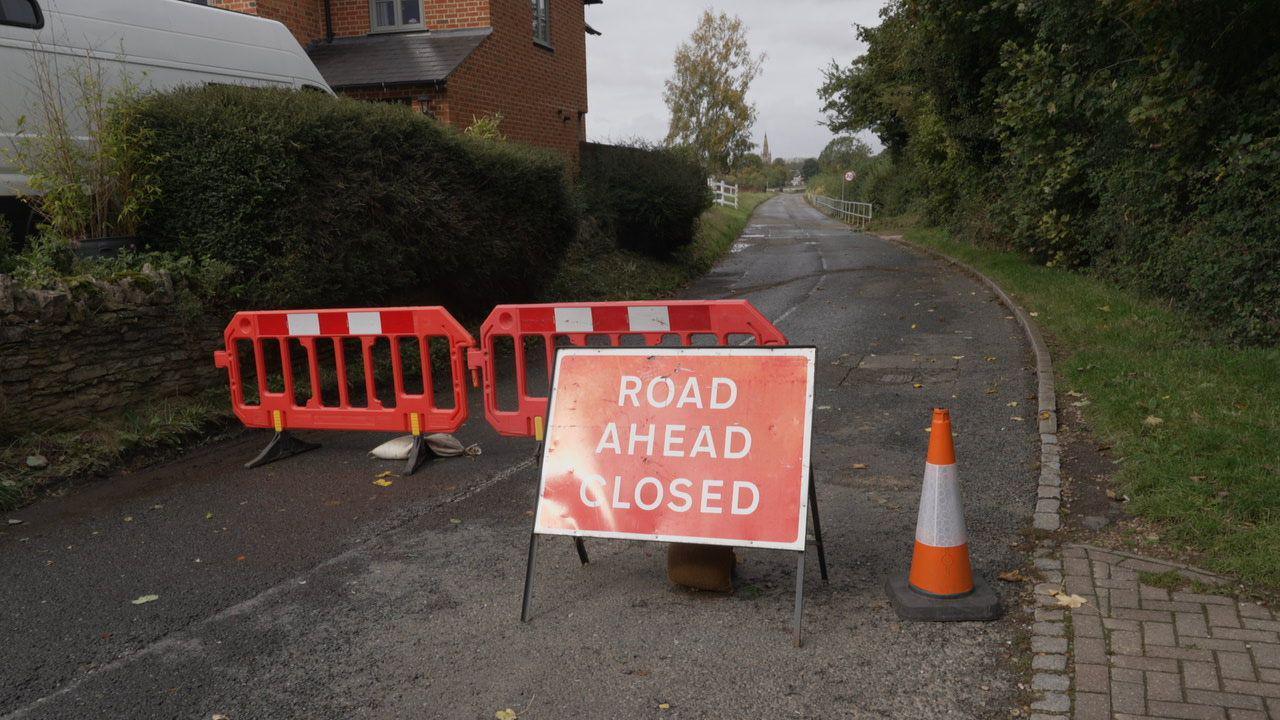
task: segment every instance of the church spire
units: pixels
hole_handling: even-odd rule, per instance
[[[772,161],[767,134],[764,135],[761,157],[765,165],[769,165]]]

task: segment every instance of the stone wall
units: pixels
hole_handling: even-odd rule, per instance
[[[95,416],[114,413],[149,401],[191,394],[225,382],[225,372],[213,367],[212,354],[219,344],[221,322],[195,321],[178,309],[178,296],[171,278],[164,272],[149,272],[112,284],[96,282],[49,290],[35,290],[17,287],[10,277],[0,275],[0,432],[67,426]]]

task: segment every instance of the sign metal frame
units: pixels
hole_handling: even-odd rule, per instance
[[[812,517],[812,528],[822,582],[827,583],[828,573],[822,536],[814,471],[811,460],[812,425],[815,385],[816,347],[787,345],[734,347],[720,346],[677,347],[586,347],[570,346],[557,348],[551,371],[547,426],[548,432],[554,427],[556,380],[561,357],[566,354],[591,355],[639,355],[764,356],[776,354],[809,355],[808,375],[801,475],[801,500]],[[580,563],[587,564],[589,560],[584,541],[584,537],[706,544],[780,550],[797,553],[795,600],[793,622],[795,647],[802,646],[803,592],[808,530],[806,508],[800,507],[798,523],[798,544],[743,540],[728,540],[700,537],[668,536],[618,532],[539,528],[539,511],[545,484],[542,470],[548,449],[544,438],[536,454],[539,471],[539,486],[534,506],[521,611],[521,622],[527,622],[531,605],[536,544],[539,535],[573,536]]]

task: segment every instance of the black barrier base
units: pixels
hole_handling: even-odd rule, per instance
[[[912,589],[906,576],[892,576],[886,583],[886,592],[899,619],[931,622],[983,621],[995,620],[1003,613],[999,599],[992,588],[978,576],[974,578],[974,590],[966,595],[950,598],[933,597]]]
[[[413,475],[419,468],[429,460],[440,456],[432,450],[422,435],[414,436],[410,452],[404,469],[401,475],[406,476]]]
[[[257,457],[244,465],[250,469],[316,449],[320,445],[297,439],[287,431],[281,431],[276,433],[270,442]]]

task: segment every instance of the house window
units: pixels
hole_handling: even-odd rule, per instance
[[[550,0],[531,0],[533,14],[532,23],[534,41],[549,47],[551,43],[549,15],[549,6]]]
[[[0,0],[0,24],[37,29],[43,26],[43,20],[38,4],[33,0]]]
[[[421,0],[371,0],[370,4],[371,14],[371,26],[373,31],[401,30],[406,29],[421,29],[423,25]]]

